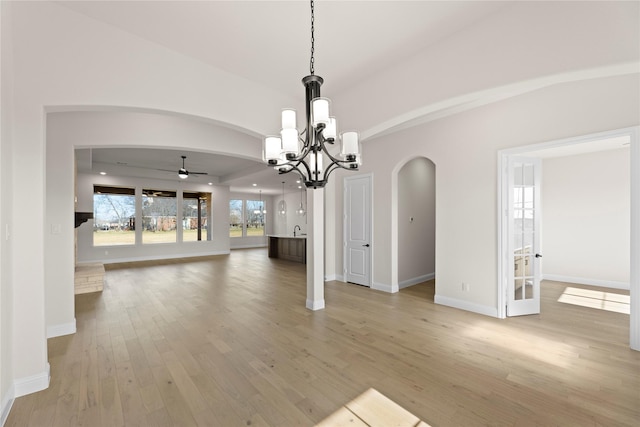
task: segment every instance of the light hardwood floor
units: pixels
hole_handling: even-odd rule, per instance
[[[326,283],[326,309],[314,312],[305,309],[305,265],[267,257],[266,249],[234,250],[231,255],[170,261],[107,265],[104,292],[76,296],[77,334],[48,340],[51,381],[49,389],[16,399],[6,426],[167,426],[312,426],[369,388],[374,388],[432,426],[516,425],[605,426],[640,426],[640,353],[628,349],[629,315],[557,303],[564,284],[544,283],[541,315],[500,320],[433,304],[434,284],[429,281],[393,295],[339,282]]]

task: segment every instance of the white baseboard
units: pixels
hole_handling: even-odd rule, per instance
[[[324,299],[320,300],[311,300],[307,299],[306,302],[306,308],[311,310],[313,311],[320,310],[325,308],[325,303]]]
[[[266,248],[268,244],[264,243],[260,243],[256,244],[248,244],[236,245],[232,245],[230,249],[232,250],[237,249],[242,249],[261,248]]]
[[[437,304],[472,312],[492,317],[498,317],[497,308],[477,304],[466,301],[439,295],[435,295],[434,302]]]
[[[18,379],[14,381],[15,398],[40,391],[49,387],[50,379],[50,366],[47,362],[45,371],[28,377]]]
[[[402,281],[399,284],[399,289],[401,289],[421,283],[435,278],[435,272],[420,276],[410,279]]]
[[[391,285],[377,282],[373,282],[370,288],[376,290],[385,292],[390,293],[395,293],[399,291],[399,287]]]
[[[13,384],[11,386],[2,400],[0,408],[0,426],[4,426],[9,414],[15,399],[15,390]]]
[[[338,275],[334,274],[332,275],[326,275],[325,277],[325,281],[344,281],[342,275]]]
[[[612,281],[596,279],[585,278],[551,274],[542,274],[542,280],[547,280],[594,286],[617,289],[630,290],[630,283],[628,282]]]
[[[202,257],[220,255],[229,255],[231,250],[223,250],[221,251],[215,251],[199,253],[172,254],[164,255],[157,255],[137,257],[131,257],[112,259],[107,259],[87,260],[81,262],[86,263],[99,262],[104,264],[125,263],[129,262],[148,261],[183,258],[187,258]]]
[[[47,326],[47,334],[46,338],[52,338],[76,333],[76,319],[74,318],[73,322],[71,322],[64,324],[53,325]]]

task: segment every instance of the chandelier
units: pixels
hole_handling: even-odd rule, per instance
[[[306,121],[304,130],[299,132],[297,128],[296,110],[288,108],[282,110],[282,128],[279,136],[268,136],[264,139],[263,150],[263,159],[268,165],[272,166],[281,174],[296,171],[301,177],[308,188],[321,188],[325,186],[331,172],[339,168],[351,170],[357,170],[361,162],[361,150],[358,132],[352,131],[344,132],[339,135],[340,145],[340,152],[335,156],[330,153],[327,144],[333,145],[338,137],[335,117],[330,116],[330,100],[320,96],[320,88],[323,82],[322,78],[314,74],[314,1],[311,0],[311,43],[310,74],[302,79],[306,95]]]

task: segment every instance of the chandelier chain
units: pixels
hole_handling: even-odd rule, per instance
[[[314,34],[314,1],[312,0],[310,1],[311,9],[311,46],[310,67],[310,74],[314,76],[314,41],[315,43]]]

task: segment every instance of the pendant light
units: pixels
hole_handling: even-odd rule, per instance
[[[285,200],[284,191],[284,187],[285,183],[283,180],[282,185],[282,200],[279,202],[278,207],[278,215],[281,217],[286,217],[287,211],[287,206]]]
[[[253,213],[257,215],[262,214],[266,214],[267,212],[265,207],[263,204],[261,195],[262,191],[262,190],[259,191],[260,197],[259,209],[255,209]]]
[[[282,127],[279,136],[266,136],[263,142],[263,160],[281,174],[297,171],[307,188],[323,188],[327,183],[330,173],[336,169],[358,170],[362,162],[359,136],[357,132],[351,131],[338,134],[335,117],[330,116],[330,100],[320,96],[320,88],[324,80],[314,73],[315,27],[314,0],[310,0],[311,12],[311,43],[310,74],[301,80],[305,88],[306,112],[304,129],[300,132],[297,128],[296,111],[289,108],[282,110],[281,119]],[[331,155],[329,147],[340,140],[339,154]]]
[[[301,217],[305,215],[306,213],[303,203],[303,190],[301,185],[300,188],[300,194],[301,192],[300,203],[299,207],[296,211],[296,214]]]

